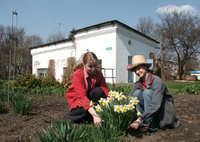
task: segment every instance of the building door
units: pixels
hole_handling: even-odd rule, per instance
[[[128,83],[129,83],[133,82],[134,77],[133,73],[134,72],[128,71]],[[132,62],[132,56],[129,56],[128,59],[128,64],[130,64],[131,66]]]

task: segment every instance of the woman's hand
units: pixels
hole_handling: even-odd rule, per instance
[[[127,129],[138,129],[140,125],[143,121],[141,118],[139,118],[135,121],[129,126],[128,127]]]
[[[98,116],[93,116],[93,120],[94,124],[100,124],[102,121],[102,119]]]
[[[93,116],[93,120],[94,124],[100,124],[102,121],[101,117],[97,114],[93,107],[90,107],[88,110],[89,113]]]
[[[129,125],[127,129],[138,129],[140,124],[138,122],[134,121],[131,125]]]

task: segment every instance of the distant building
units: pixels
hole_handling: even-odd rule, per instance
[[[197,79],[200,80],[200,71],[190,71],[190,74],[193,75],[197,76]]]
[[[116,20],[114,20],[87,27],[73,31],[74,35],[74,40],[67,39],[34,47],[30,47],[31,51],[32,59],[32,73],[37,75],[37,77],[46,75],[50,60],[55,60],[55,75],[56,79],[61,80],[67,66],[67,59],[74,57],[77,61],[81,59],[82,55],[88,51],[94,52],[97,56],[99,60],[105,79],[106,77],[106,82],[113,83],[125,83],[134,82],[138,79],[134,73],[127,71],[126,66],[132,62],[132,56],[139,54],[144,56],[148,59],[150,58],[150,54],[155,54],[155,48],[159,42],[151,38],[128,26]],[[151,62],[151,60],[147,60]]]

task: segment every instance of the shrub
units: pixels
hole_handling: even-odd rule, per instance
[[[34,103],[32,100],[28,99],[28,97],[22,94],[15,94],[13,97],[13,102],[12,100],[11,108],[14,112],[14,113],[22,115],[27,115],[32,108],[32,107]]]
[[[27,72],[23,74],[18,77],[15,81],[15,86],[20,87],[24,87],[24,89],[28,90],[29,88],[33,88],[41,84],[41,80],[36,78],[35,74],[32,75],[29,71],[25,71]]]
[[[45,76],[47,77],[44,77],[40,80],[42,80],[41,85],[43,87],[47,87],[48,85],[48,87],[52,86],[57,87],[61,87],[61,85],[54,77],[50,76]]]
[[[70,77],[66,74],[64,74],[62,78],[62,83],[64,88],[65,87],[70,86],[72,83],[72,77]]]

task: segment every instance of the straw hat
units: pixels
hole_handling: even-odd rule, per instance
[[[132,72],[135,71],[135,68],[140,65],[145,65],[149,68],[152,64],[151,63],[147,63],[145,56],[141,55],[136,55],[132,57],[132,65],[128,65],[127,68],[127,70],[132,71]]]

